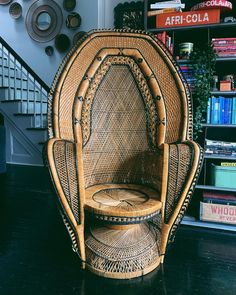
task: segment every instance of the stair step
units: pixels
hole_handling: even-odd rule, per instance
[[[26,130],[39,131],[47,131],[47,128],[45,127],[29,127],[27,128],[26,129]]]
[[[49,103],[45,100],[46,101],[41,101],[36,99],[34,100],[35,99],[31,100],[33,99],[26,100],[28,99],[4,99],[2,100],[0,99],[2,103],[22,103],[33,102],[46,104]]]

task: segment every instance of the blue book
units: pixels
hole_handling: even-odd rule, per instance
[[[211,102],[212,98],[211,97],[208,99],[207,112],[207,124],[210,124],[211,122],[211,117],[210,119],[211,115]]]
[[[232,108],[233,98],[231,97],[229,98],[229,102],[228,117],[227,124],[232,124]]]
[[[232,107],[232,124],[236,124],[236,97],[233,97],[232,100],[233,100]]]
[[[225,102],[224,107],[224,119],[223,124],[230,124],[231,120],[232,106],[232,102],[231,98],[227,98],[229,97],[225,98],[224,97]]]
[[[219,96],[219,114],[220,112],[219,119],[219,124],[224,124],[224,119],[225,113],[224,115],[225,109],[224,110],[225,104],[225,98],[223,96]]]
[[[217,97],[212,97],[212,107],[211,120],[211,124],[219,124],[219,116],[220,118],[219,114],[220,116],[219,111],[219,98]]]

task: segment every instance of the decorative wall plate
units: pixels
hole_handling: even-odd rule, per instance
[[[70,46],[70,42],[71,44],[70,40],[68,36],[64,34],[60,34],[56,36],[55,41],[55,46],[58,51],[62,53],[66,52],[69,48]]]
[[[18,2],[14,2],[10,5],[9,10],[9,14],[10,14],[12,18],[17,19],[21,17],[22,15],[22,7]]]
[[[54,48],[52,46],[48,46],[45,48],[45,52],[48,56],[52,56],[54,52]]]
[[[0,5],[6,5],[10,3],[11,2],[13,1],[11,0],[0,0]]]
[[[66,11],[70,12],[70,11],[74,10],[74,9],[76,5],[76,0],[64,0],[63,3],[63,7]]]
[[[79,14],[75,12],[70,13],[67,17],[66,22],[66,24],[67,28],[71,29],[75,29],[78,28],[81,24],[81,18]]]
[[[30,7],[27,13],[26,18],[26,26],[28,33],[33,40],[40,42],[47,42],[53,39],[60,31],[63,21],[63,17],[61,9],[59,5],[55,1],[51,0],[36,0]]]

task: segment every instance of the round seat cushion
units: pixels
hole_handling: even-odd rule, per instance
[[[86,198],[85,203],[85,209],[93,213],[98,219],[115,223],[121,224],[138,223],[153,217],[154,216],[159,213],[162,205],[160,200],[159,193],[155,190],[148,187],[142,185],[130,184],[103,184],[99,185],[95,185],[88,188],[85,191]]]

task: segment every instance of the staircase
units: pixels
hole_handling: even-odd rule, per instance
[[[42,165],[42,147],[47,138],[47,132],[46,128],[47,122],[47,97],[49,90],[49,88],[0,36],[0,112],[4,117],[6,132],[6,158],[8,163],[12,163],[34,165]]]

